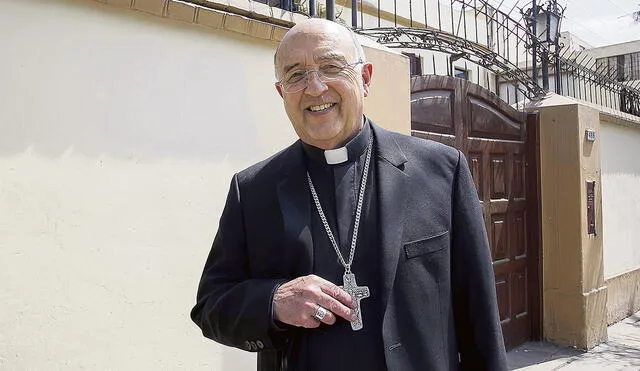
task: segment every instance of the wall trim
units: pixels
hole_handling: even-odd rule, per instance
[[[640,117],[635,116],[619,111],[610,110],[606,111],[603,109],[601,109],[600,116],[601,121],[609,123],[636,129],[640,129]]]
[[[640,310],[640,268],[606,279],[605,284],[608,288],[607,311],[607,323],[610,325],[619,321],[627,317]]]
[[[92,0],[101,3],[142,12],[164,18],[173,19],[182,22],[197,24],[205,27],[233,32],[258,38],[279,42],[290,27],[308,17],[302,14],[287,11],[251,0],[219,0],[213,1],[205,0]]]

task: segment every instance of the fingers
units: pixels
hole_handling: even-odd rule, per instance
[[[355,305],[353,298],[346,292],[340,287],[319,277],[317,277],[325,283],[321,287],[322,291],[326,294],[342,303],[344,305],[351,308]]]
[[[331,313],[336,316],[341,317],[348,321],[354,320],[354,312],[351,308],[347,306],[342,302],[331,296],[323,292],[317,299],[317,304],[327,309]],[[345,294],[350,297],[348,294],[344,293]]]
[[[316,305],[316,309],[312,317],[318,321],[318,326],[321,322],[328,325],[332,325],[336,322],[336,318],[334,314],[328,309],[320,305]],[[325,312],[324,316],[320,319],[315,315],[318,314],[318,308],[324,308]]]
[[[316,328],[322,323],[332,326],[336,321],[337,317],[341,317],[348,321],[354,321],[355,313],[351,307],[353,301],[350,295],[336,285],[315,275],[310,275],[303,277],[299,277],[280,286],[274,296],[274,318],[282,322],[296,326],[308,328]],[[315,317],[319,305],[328,311],[321,320]]]
[[[327,325],[331,325],[335,324],[336,320],[336,315],[323,305],[318,304],[314,304],[309,302],[304,308],[302,315],[300,319],[300,326],[307,328],[317,328],[323,323]],[[315,316],[319,313],[317,308],[323,307],[325,311],[324,316]],[[322,317],[322,319],[318,318]]]
[[[319,277],[317,277],[322,294],[317,296],[317,304],[327,309],[333,314],[343,318],[348,321],[352,321],[355,320],[355,313],[352,308],[354,304],[354,301],[350,295],[338,286],[330,282]]]

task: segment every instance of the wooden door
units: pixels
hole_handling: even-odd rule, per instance
[[[444,76],[421,76],[412,79],[412,135],[441,142],[458,148],[466,155],[481,203],[492,254],[501,323],[507,348],[512,348],[526,341],[540,339],[539,249],[539,226],[537,144],[536,136],[537,116],[515,110],[488,90],[465,80]]]

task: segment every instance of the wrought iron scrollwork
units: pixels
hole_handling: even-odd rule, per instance
[[[495,73],[508,80],[518,80],[517,89],[527,97],[532,98],[544,95],[543,89],[525,72],[508,59],[484,46],[454,35],[436,30],[408,28],[376,28],[378,29],[360,30],[356,31],[374,38],[378,42],[392,48],[413,48],[431,50],[449,54],[464,53],[467,60]]]
[[[538,81],[528,74],[527,68],[520,65],[523,61],[518,59],[518,47],[521,54],[537,44],[535,38],[528,29],[528,22],[516,20],[482,0],[451,0],[451,6],[459,5],[461,9],[457,21],[451,10],[451,30],[443,29],[440,9],[438,4],[438,15],[437,26],[427,24],[426,14],[422,27],[404,27],[396,25],[389,27],[360,28],[355,31],[373,38],[378,42],[392,48],[412,48],[435,51],[450,54],[463,54],[465,59],[499,76],[504,80],[517,82],[514,87],[526,97],[531,99],[544,95],[544,90],[538,85]],[[474,18],[470,24],[465,13],[470,12]],[[474,36],[467,35],[467,28],[474,28]],[[479,28],[485,27],[487,32],[479,37]],[[409,24],[418,23],[411,18]],[[514,58],[511,48],[516,50]]]
[[[546,91],[539,83],[538,65],[542,65],[542,85],[548,86],[549,68],[554,71],[556,93],[589,101],[640,116],[640,84],[620,81],[599,68],[595,60],[582,58],[587,53],[572,53],[557,38],[553,41],[539,39],[532,30],[540,6],[520,11],[521,19],[517,20],[511,17],[512,10],[507,13],[493,7],[485,0],[451,0],[451,8],[447,10],[452,23],[445,25],[442,16],[440,2],[438,2],[436,22],[433,16],[437,11],[431,8],[432,16],[428,16],[425,1],[424,18],[420,19],[411,18],[420,12],[412,11],[412,0],[408,0],[409,9],[398,9],[394,3],[392,18],[382,19],[378,9],[377,27],[368,27],[362,25],[354,31],[374,38],[378,42],[392,48],[419,49],[435,51],[451,55],[449,61],[462,58],[496,75],[499,86],[507,86],[506,99],[509,103],[511,93],[516,94],[516,102],[522,97],[534,99],[544,95]],[[547,5],[547,11],[554,9],[558,5],[552,0]],[[384,22],[393,24],[393,27],[380,27]],[[446,70],[452,75],[453,63]],[[454,5],[458,5],[456,12],[454,19]],[[409,19],[400,16],[409,14]]]

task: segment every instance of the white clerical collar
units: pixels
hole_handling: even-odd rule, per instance
[[[324,151],[324,156],[327,164],[331,165],[338,164],[342,163],[347,161],[349,157],[347,148],[348,147],[345,146],[338,148]]]
[[[351,161],[355,161],[363,155],[367,151],[369,137],[372,135],[369,121],[365,121],[362,130],[353,138],[343,146],[335,149],[325,150],[306,143],[301,141],[303,149],[308,157],[309,158],[328,165],[336,165]]]

